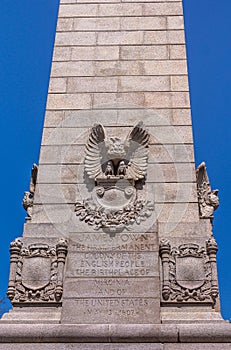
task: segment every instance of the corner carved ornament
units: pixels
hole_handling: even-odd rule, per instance
[[[206,248],[205,248],[193,243],[189,244],[183,244],[178,247],[171,247],[171,246],[168,240],[162,240],[160,244],[160,255],[162,263],[162,304],[203,303],[214,305],[218,296],[217,268],[216,265],[216,254],[218,249],[215,239],[212,238],[206,241]]]
[[[49,247],[48,245],[39,243],[37,244],[32,244],[27,247],[25,247],[22,241],[18,238],[11,243],[10,250],[10,274],[7,295],[13,305],[20,303],[51,303],[60,304],[63,292],[63,283],[64,269],[67,252],[67,241],[61,238],[55,247]]]
[[[131,225],[135,223],[139,224],[152,214],[153,206],[152,202],[145,200],[143,196],[139,196],[137,192],[143,192],[143,187],[147,171],[148,159],[148,151],[150,135],[141,121],[131,130],[124,142],[117,136],[106,139],[105,131],[101,124],[94,125],[90,132],[85,151],[84,169],[87,177],[94,182],[94,188],[92,192],[91,197],[77,202],[75,206],[75,211],[80,220],[91,226],[94,230],[103,229],[110,232],[121,231],[124,229],[129,229]],[[138,191],[138,186],[141,191]]]
[[[202,219],[208,218],[213,221],[213,215],[214,211],[218,208],[219,204],[218,191],[217,189],[212,191],[211,188],[207,172],[205,163],[203,161],[198,167],[196,171],[197,185],[198,198],[199,204],[199,208],[200,218],[204,218]]]
[[[32,215],[32,211],[34,200],[34,195],[36,186],[38,170],[38,166],[35,164],[33,164],[33,166],[31,170],[30,186],[30,190],[24,192],[24,196],[22,202],[23,208],[27,211],[27,215],[28,215],[27,219],[31,219]]]

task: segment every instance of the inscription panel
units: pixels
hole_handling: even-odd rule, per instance
[[[144,298],[148,298],[152,297],[156,298],[160,295],[159,281],[159,277],[151,278],[94,278],[67,279],[65,284],[65,288],[64,297],[71,298],[81,297],[85,298],[94,297],[92,298],[100,297],[98,298],[107,297],[115,297],[120,298],[129,297],[133,296],[135,298],[139,297]]]
[[[153,252],[149,253],[145,252],[113,252],[109,251],[105,252],[95,252],[78,253],[70,253],[67,262],[67,269],[66,276],[69,277],[133,277],[158,276],[158,252]]]
[[[74,233],[71,234],[70,247],[69,251],[79,252],[90,251],[128,251],[158,251],[159,249],[157,239],[157,233],[116,233],[115,237],[104,233]]]
[[[62,322],[67,323],[97,323],[101,324],[110,323],[128,323],[132,324],[145,323],[159,323],[160,319],[159,300],[152,298],[82,298],[80,299],[66,299],[63,304],[63,308],[67,311],[63,315]]]
[[[134,233],[116,234],[113,237],[107,234],[97,233],[92,235],[72,236],[67,259],[67,267],[65,276],[64,293],[62,313],[62,322],[71,323],[160,323],[160,289],[159,266],[159,254],[157,240],[157,232],[152,233],[138,234]]]

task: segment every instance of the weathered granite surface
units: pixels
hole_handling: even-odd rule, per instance
[[[216,261],[217,246],[212,234],[213,211],[218,205],[217,189],[212,191],[204,165],[195,171],[182,2],[177,0],[119,1],[60,0],[60,5],[44,127],[38,168],[30,191],[25,193],[24,206],[28,214],[22,238],[12,243],[10,278],[8,294],[13,304],[13,310],[4,315],[0,323],[0,350],[43,349],[164,350],[231,349],[231,326],[220,317]]]

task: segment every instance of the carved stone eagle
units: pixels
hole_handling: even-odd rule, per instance
[[[197,185],[199,204],[200,217],[203,218],[213,218],[213,212],[217,209],[219,205],[218,190],[212,190],[211,187],[207,172],[205,163],[203,161],[198,167],[196,171]]]
[[[110,177],[116,177],[132,179],[136,181],[145,177],[147,170],[148,152],[148,148],[150,136],[142,122],[139,122],[131,131],[123,142],[119,137],[112,137],[106,139],[104,128],[101,124],[97,124],[92,127],[86,147],[85,170],[91,180],[101,176]]]

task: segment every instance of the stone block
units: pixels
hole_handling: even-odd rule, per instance
[[[171,16],[167,17],[167,29],[169,30],[173,30],[184,29],[184,20],[183,16]]]
[[[171,108],[171,107],[180,109],[185,108],[189,108],[190,106],[189,93],[187,92],[170,92],[172,93],[166,92],[146,92],[145,94],[144,92],[145,102],[145,106],[148,108]]]
[[[189,91],[188,78],[188,76],[186,75],[184,76],[172,76],[171,79],[171,91]]]
[[[140,344],[118,343],[120,344],[90,343],[42,343],[43,350],[100,350],[98,349],[105,350],[163,350],[163,344],[150,344],[146,343]],[[14,344],[0,344],[0,350],[24,350],[26,346],[27,350],[41,350],[41,344],[39,343],[27,344],[29,343],[22,343]],[[80,0],[83,1],[85,0]]]
[[[143,75],[144,69],[144,62],[142,61],[104,61],[106,62],[99,61],[101,62],[96,62],[94,63],[95,71],[95,75],[98,76],[110,76],[137,75]]]
[[[148,108],[171,108],[172,104],[172,97],[171,93],[167,92],[146,92],[144,96],[145,100],[144,105],[145,106]]]
[[[57,23],[56,32],[64,32],[73,31],[74,27],[74,19],[72,18],[59,18]]]
[[[120,31],[110,32],[106,31],[108,32],[99,32],[98,35],[98,45],[138,45],[143,43],[143,32],[141,31]]]
[[[149,129],[150,126],[157,125],[155,126],[171,125],[172,110],[170,109],[147,109],[149,108],[141,109],[137,109],[132,108],[128,109],[121,109],[117,111],[117,123],[114,125],[133,126],[138,122],[141,120],[144,122],[145,126]],[[127,81],[126,79],[127,77],[121,77],[122,80]],[[140,77],[141,81],[145,77]],[[132,78],[128,77],[128,81]],[[155,78],[158,80],[158,77]]]
[[[74,61],[66,63],[67,62],[53,62],[51,72],[51,77],[59,77],[78,76],[94,76],[94,67],[93,62],[88,61],[76,62],[72,62]]]
[[[53,62],[62,61],[69,61],[71,58],[71,47],[61,47],[55,46],[54,49],[53,58]]]
[[[158,3],[167,2],[175,2],[173,1],[177,2],[180,0],[167,0],[169,1],[163,0],[145,0],[141,2],[153,2],[151,3],[160,2]],[[137,2],[137,0],[122,0],[122,2]],[[72,0],[68,0],[70,1]]]
[[[93,108],[121,108],[125,108],[130,105],[134,106],[134,105],[138,107],[139,108],[143,108],[144,106],[144,93],[140,92],[130,92],[128,93],[94,93],[93,96]]]
[[[71,164],[75,165],[80,164],[84,162],[85,150],[85,146],[76,145],[72,145],[68,146],[62,145],[58,146],[57,145],[53,146],[42,146],[40,154],[40,169],[38,175],[38,183],[45,181],[46,177],[46,171],[50,171],[47,175],[47,183],[53,183],[54,179],[60,179],[60,176],[63,176],[65,172],[64,168],[68,169],[69,165]],[[59,173],[53,174],[52,168],[52,164],[66,164],[61,171],[59,168]],[[50,170],[48,167],[45,171],[45,164],[51,165]],[[56,176],[59,175],[59,177]]]
[[[184,30],[169,30],[167,31],[148,31],[144,32],[144,44],[155,44],[153,45],[160,44],[184,44],[185,42]]]
[[[57,32],[56,34],[55,45],[58,46],[77,46],[75,45],[82,46],[80,45],[87,46],[91,46],[96,45],[96,33],[92,32],[83,32],[77,31],[79,32]]]
[[[152,16],[150,15],[157,16],[163,16],[178,15],[182,15],[183,13],[182,5],[181,2],[173,3],[175,2],[169,2],[157,3],[153,2],[155,3],[144,3],[144,11],[143,15],[146,16]]]
[[[111,325],[110,329],[112,342],[125,342],[129,343],[130,341],[135,342],[144,341],[150,343],[152,346],[159,342],[164,343],[177,342],[177,325],[168,325],[146,324],[141,326],[142,330],[138,326],[134,325],[119,325]]]
[[[73,219],[77,226],[76,216],[74,212],[74,207],[73,205],[61,204],[48,204],[46,205],[37,205],[33,207],[33,214],[32,223],[40,224],[41,223],[45,224],[49,223],[53,223],[54,227],[58,224],[63,225],[71,225]]]
[[[179,0],[167,0],[169,1],[163,0],[144,0],[141,2],[145,2],[143,3],[148,2],[155,3],[155,2],[159,3],[170,2],[179,2]],[[122,2],[137,2],[137,0],[122,0]],[[68,0],[70,1],[72,0],[70,0]],[[74,2],[75,0],[73,0]],[[77,0],[75,1],[79,1]]]
[[[172,93],[166,92],[146,92],[145,94],[144,92],[145,102],[145,106],[148,108],[171,108],[171,107],[180,109],[183,108],[188,108],[190,107],[189,94],[185,92],[170,92]]]
[[[77,3],[78,0],[60,0],[60,4],[72,4]]]
[[[55,164],[60,162],[60,153],[61,147],[59,146],[48,146],[42,145],[40,149],[40,155],[39,164],[54,163],[56,163]],[[38,180],[40,176],[40,175],[38,175]],[[38,173],[40,174],[40,172]]]
[[[140,16],[144,15],[143,14],[143,7],[141,3],[122,3],[118,4],[99,4],[98,12],[98,16],[115,17],[119,16],[120,17]]]
[[[89,0],[76,0],[78,4],[79,3],[89,3]],[[100,2],[101,3],[111,3],[111,0],[103,0],[101,1]],[[92,3],[99,3],[99,1],[100,0],[91,0]],[[120,0],[116,0],[114,1],[112,2],[114,3],[120,3]]]
[[[46,113],[44,123],[44,127],[57,127],[62,125],[62,123],[64,116],[64,111],[56,111],[52,110],[54,111],[46,111]]]
[[[173,164],[171,163],[167,164],[163,163],[162,165],[161,163],[157,165],[155,164],[149,164],[150,178],[151,176],[152,182],[160,182],[160,178],[161,179],[165,182],[195,182],[195,173],[194,164],[190,163],[177,163]]]
[[[55,203],[53,204],[66,203],[74,203],[76,202],[77,192],[77,186],[73,184],[63,184],[62,182],[58,183],[59,177],[58,175],[57,177],[57,183],[55,184],[39,184],[35,195],[34,201],[34,205],[45,204],[50,204]],[[60,180],[62,180],[61,177]],[[48,179],[49,181],[49,176]]]
[[[194,150],[193,145],[174,145],[174,162],[194,162]]]
[[[170,221],[167,225],[165,224],[159,224],[158,226],[158,230],[160,239],[164,238],[183,237],[184,237],[184,239],[192,238],[190,239],[201,237],[205,237],[205,239],[209,239],[211,237],[212,233],[212,228],[211,223],[209,219],[207,219],[202,220],[198,220],[198,222],[193,223],[171,222]]]
[[[134,31],[141,30],[166,30],[166,20],[165,18],[160,16],[161,17],[122,17],[121,20],[121,30],[136,30]]]
[[[190,108],[186,108],[182,109],[173,109],[172,112],[172,124],[175,125],[191,125],[191,112]]]
[[[36,224],[36,223],[27,222],[24,226],[23,237],[26,242],[28,238],[29,239],[34,239],[35,236],[37,241],[40,237],[42,241],[50,239],[56,240],[55,241],[51,243],[53,244],[57,243],[57,237],[62,237],[63,232],[65,236],[65,231],[66,231],[61,225],[61,227],[53,225],[53,223],[48,224],[48,223],[43,224],[43,223]]]
[[[181,222],[188,222],[186,223],[194,222],[198,222],[199,220],[199,216],[198,203],[174,203],[172,204],[168,203],[166,204],[156,204],[155,207],[156,217],[159,223]]]
[[[49,88],[49,92],[52,93],[65,93],[67,88],[67,79],[65,78],[52,78],[50,79]]]
[[[166,126],[168,125],[164,126],[149,127],[150,137],[150,143],[153,144],[186,144],[193,143],[192,136],[192,131],[190,126]]]
[[[155,184],[151,186],[151,190],[155,199],[155,203],[171,203],[184,202],[182,203],[189,202],[197,202],[198,199],[196,186],[192,183],[167,183],[161,184]]]
[[[192,325],[199,324],[206,324],[211,323],[215,326],[223,321],[221,318],[220,314],[213,309],[209,306],[205,306],[203,307],[198,305],[199,303],[193,307],[187,305],[180,307],[182,308],[176,307],[163,307],[161,314],[162,322],[165,324],[188,324],[186,325],[194,324]]]
[[[81,92],[115,92],[117,91],[118,79],[115,77],[85,77],[83,78],[79,77],[77,78],[68,78],[67,91],[68,93]]]
[[[139,91],[169,91],[170,89],[170,81],[169,77],[165,76],[145,76],[129,77],[125,76],[120,78],[119,81],[118,87],[118,91],[122,92]]]
[[[23,308],[19,306],[13,306],[13,308],[3,315],[0,321],[0,333],[1,331],[1,324],[13,324],[15,325],[20,324],[26,324],[24,323],[31,324],[41,323],[46,324],[57,324],[60,322],[61,310],[61,306],[50,306],[46,305],[45,307],[40,304],[40,306],[36,305],[32,306],[27,305],[27,306]],[[0,342],[1,345],[1,339]],[[57,244],[57,239],[56,242]],[[2,332],[1,335],[2,337]]]
[[[90,18],[75,18],[74,21],[74,30],[77,31],[116,31],[120,30],[120,18],[118,17],[100,17],[92,18],[94,17]]]
[[[177,61],[171,60],[167,60],[165,61],[144,61],[144,65],[145,75],[183,75],[187,74],[187,65],[186,60],[175,60]]]
[[[215,325],[215,328],[213,324],[202,324],[198,325],[198,324],[191,327],[191,325],[180,325],[179,328],[179,338],[181,342],[190,343],[196,342],[201,343],[214,343],[214,339],[216,339],[216,342],[223,342],[223,343],[231,341],[231,333],[230,324],[223,322],[220,323]]]
[[[89,131],[93,124],[96,123],[102,123],[102,125],[107,126],[115,126],[119,125],[120,121],[118,118],[118,111],[113,109],[112,110],[98,109],[100,110],[71,111],[67,111],[65,112],[65,116],[63,122],[63,127],[84,127],[88,128],[88,132]]]
[[[89,0],[77,0],[78,3],[89,3]],[[101,3],[111,3],[111,0],[103,0],[101,1],[100,2]],[[100,0],[91,0],[92,3],[99,3],[99,1]],[[113,0],[113,3],[120,3],[120,0],[115,0],[115,1]]]
[[[119,58],[119,46],[105,46],[97,47],[99,46],[91,47],[85,47],[81,46],[83,47],[72,47],[72,49],[71,60],[76,61],[74,60],[93,61],[97,61],[118,60]]]
[[[190,102],[189,93],[187,92],[173,92],[172,95],[172,107],[175,108],[190,108]]]
[[[50,110],[55,109],[53,110],[74,109],[90,109],[92,104],[92,98],[90,94],[51,94],[51,92],[48,96],[47,105],[47,109]]]
[[[65,17],[63,18],[84,17],[88,17],[97,16],[97,12],[98,6],[97,4],[60,4],[59,9],[59,19]]]
[[[130,46],[129,45],[121,47],[120,52],[121,50],[121,59],[124,60],[136,60],[134,59],[141,60],[155,60],[168,59],[168,46],[166,45],[144,46],[146,45],[138,46]]]
[[[191,145],[184,145],[178,144],[180,145],[154,145],[150,147],[149,154],[149,163],[177,163],[192,162],[194,161],[193,146]]]
[[[169,47],[169,51],[170,59],[178,59],[176,60],[182,59],[186,59],[186,49],[185,45],[170,45]]]
[[[54,184],[54,183],[58,184],[77,183],[77,182],[81,176],[80,173],[78,176],[79,169],[78,165],[70,165],[70,164],[59,166],[61,165],[54,165],[50,164],[46,165],[41,164],[41,166],[39,170],[38,183],[39,184],[45,183],[50,184]]]
[[[202,343],[196,342],[198,343],[187,344],[189,343],[166,344],[164,344],[164,350],[229,350],[231,346],[231,343]]]
[[[52,342],[58,343],[59,342],[64,343],[72,341],[78,344],[80,342],[94,343],[95,342],[109,342],[109,327],[106,325],[97,325],[95,324],[93,328],[91,325],[83,324],[76,325],[72,327],[71,325],[66,325],[32,324],[28,324],[25,328],[25,324],[17,325],[14,324],[4,325],[2,323],[1,328],[1,342],[6,342],[17,343],[29,343],[34,344],[38,343],[41,349],[41,343]]]

